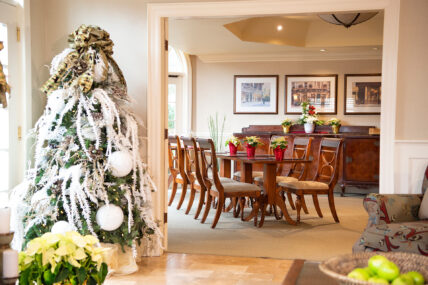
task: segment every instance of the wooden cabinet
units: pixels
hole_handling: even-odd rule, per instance
[[[368,135],[370,126],[341,126],[339,134],[332,134],[330,126],[317,126],[314,133],[310,134],[305,134],[303,130],[303,126],[292,126],[290,133],[284,134],[280,125],[251,125],[243,129],[240,133],[233,134],[242,140],[246,136],[259,136],[264,145],[257,148],[256,154],[264,154],[268,153],[270,138],[275,135],[283,135],[288,137],[289,147],[285,154],[286,158],[291,156],[293,141],[296,136],[310,136],[314,138],[312,142],[311,153],[310,155],[313,161],[307,172],[306,179],[310,180],[315,176],[318,163],[318,152],[320,143],[323,137],[341,138],[344,140],[341,152],[341,163],[340,163],[338,184],[342,190],[342,194],[346,192],[346,186],[353,186],[363,188],[378,186],[379,180],[379,135]],[[287,174],[288,170],[284,165],[283,174]],[[369,190],[373,193],[373,188]],[[262,169],[253,169],[257,171]],[[239,169],[239,165],[235,165]]]

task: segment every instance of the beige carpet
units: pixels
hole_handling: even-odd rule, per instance
[[[215,210],[212,208],[205,224],[200,224],[200,218],[195,221],[193,217],[196,210],[196,201],[189,215],[184,215],[184,208],[188,206],[186,200],[181,210],[176,210],[179,192],[174,202],[168,209],[168,252],[207,254],[252,257],[265,257],[285,259],[292,259],[323,260],[329,257],[347,253],[351,253],[353,244],[360,236],[367,222],[368,216],[362,205],[363,196],[351,197],[336,197],[335,201],[340,223],[335,223],[331,215],[326,197],[321,195],[319,199],[324,218],[319,218],[313,206],[311,197],[306,198],[309,210],[309,215],[303,214],[301,223],[297,226],[288,225],[284,220],[278,221],[273,217],[267,217],[262,228],[255,228],[252,222],[243,222],[239,219],[233,218],[232,213],[222,213],[216,229],[210,228]],[[295,219],[295,212],[288,207],[291,216]]]

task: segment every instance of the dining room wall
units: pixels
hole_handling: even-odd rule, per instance
[[[323,61],[299,61],[255,62],[236,62],[206,63],[193,55],[192,65],[193,77],[193,102],[192,133],[201,136],[208,135],[208,117],[218,113],[221,117],[226,116],[226,121],[224,133],[226,137],[234,132],[240,131],[244,127],[253,124],[279,124],[286,117],[296,121],[300,115],[285,115],[285,75],[308,74],[338,74],[338,91],[337,114],[319,116],[323,121],[333,117],[339,118],[343,125],[359,125],[380,127],[380,115],[344,115],[344,74],[354,74],[381,73],[382,65],[381,60],[345,60]],[[265,115],[253,114],[247,115],[239,114],[233,114],[234,75],[279,75],[278,114],[274,115]]]

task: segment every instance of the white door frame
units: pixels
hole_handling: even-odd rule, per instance
[[[165,147],[164,130],[167,126],[165,120],[165,98],[166,94],[162,79],[165,73],[162,56],[163,43],[162,24],[162,19],[170,17],[211,17],[234,16],[256,16],[293,14],[380,10],[384,10],[384,27],[382,71],[382,92],[380,150],[380,184],[379,189],[380,193],[389,193],[394,191],[394,152],[396,103],[397,91],[396,87],[397,77],[399,23],[400,0],[309,0],[268,0],[266,1],[243,1],[211,2],[161,3],[148,4],[148,97],[148,113],[147,117],[148,137],[148,161],[151,173],[159,190],[154,198],[160,208],[155,208],[156,215],[160,217],[167,212],[166,199],[166,188]]]

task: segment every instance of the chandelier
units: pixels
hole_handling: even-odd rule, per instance
[[[355,25],[366,21],[370,19],[375,16],[379,12],[365,12],[361,13],[349,13],[327,14],[323,14],[319,15],[320,18],[325,21],[332,24],[338,25],[342,25],[347,28],[352,27],[350,26]]]

